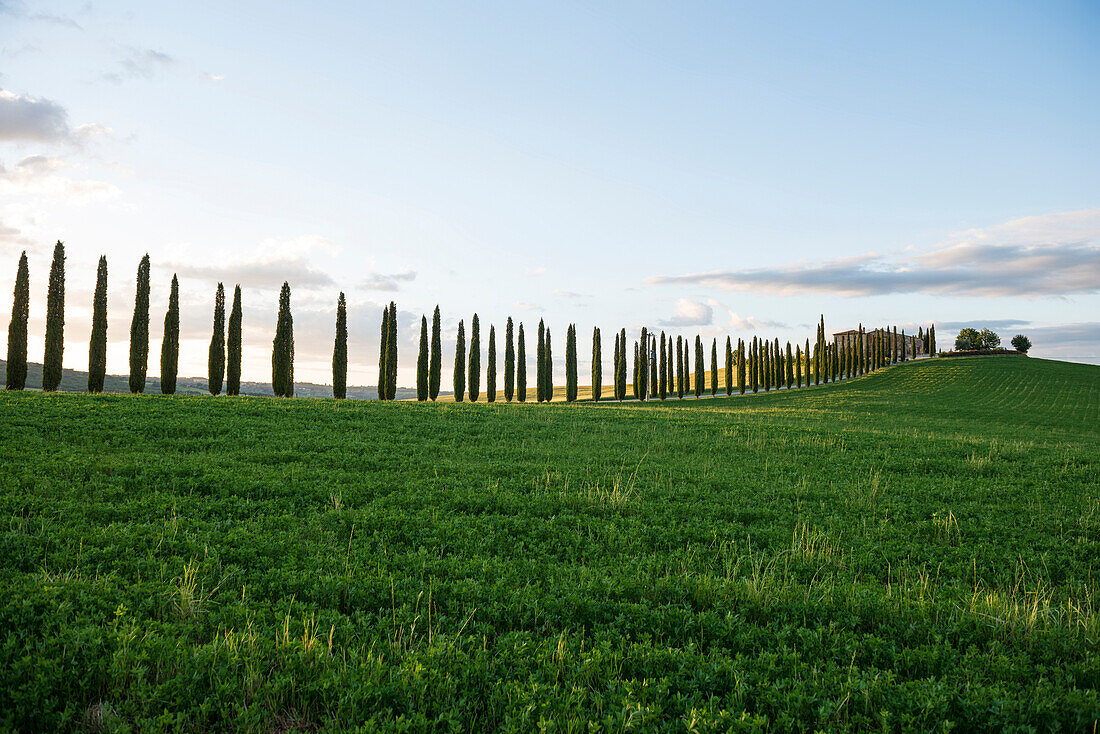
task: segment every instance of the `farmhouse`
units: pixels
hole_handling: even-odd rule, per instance
[[[875,338],[886,338],[886,344],[890,346],[890,339],[895,339],[900,354],[904,349],[904,357],[924,355],[924,345],[921,339],[914,335],[895,334],[892,330],[879,329],[864,332],[865,346],[870,347]],[[838,347],[843,348],[857,343],[860,332],[856,329],[833,333],[834,341]]]

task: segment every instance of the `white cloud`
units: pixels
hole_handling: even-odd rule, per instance
[[[367,290],[390,291],[397,291],[400,287],[400,283],[413,281],[416,278],[417,272],[409,270],[392,274],[371,273],[364,280],[360,282],[359,287]]]
[[[670,326],[705,326],[711,324],[713,320],[713,308],[708,304],[680,297],[675,304],[673,316],[669,319],[660,321],[659,325]]]
[[[812,263],[799,262],[781,266],[648,278],[646,284],[706,286],[727,290],[783,295],[822,294],[857,296],[897,293],[991,297],[1028,296],[1054,296],[1100,292],[1100,208],[1018,219],[994,227],[964,231],[930,251],[904,257],[889,256],[873,253]]]
[[[0,141],[66,142],[72,133],[69,125],[67,111],[59,104],[47,99],[22,95],[6,90],[0,90]]]

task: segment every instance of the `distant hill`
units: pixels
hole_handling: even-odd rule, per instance
[[[86,392],[88,372],[63,369],[60,392]],[[207,377],[179,377],[177,381],[177,395],[208,395]],[[295,397],[314,398],[332,398],[332,386],[307,382],[295,382]],[[106,375],[104,382],[104,393],[129,393],[128,377],[124,375]],[[347,398],[359,400],[377,400],[377,386],[348,386]],[[270,383],[241,382],[241,395],[274,396]],[[42,383],[42,365],[38,363],[28,363],[27,389],[39,390]],[[146,381],[145,392],[151,394],[160,394],[160,378],[150,376]],[[412,388],[397,387],[395,398],[399,400],[416,398],[416,390]],[[0,375],[6,374],[6,360],[0,360]]]

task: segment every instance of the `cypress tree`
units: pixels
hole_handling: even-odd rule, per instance
[[[8,333],[6,372],[6,389],[11,390],[21,390],[25,388],[27,373],[27,352],[29,309],[29,272],[27,254],[23,251],[19,261],[13,296],[12,313]],[[104,273],[106,268],[101,259],[101,266]],[[99,290],[97,284],[97,295]]]
[[[546,402],[551,402],[554,396],[553,371],[553,364],[550,329],[546,328],[546,337],[544,357],[545,359],[545,374],[546,386],[544,392]]]
[[[712,339],[711,362],[711,371],[710,390],[712,397],[717,394],[718,384],[717,348],[716,339]]]
[[[627,365],[626,340],[626,329],[622,328],[619,333],[620,357],[617,368],[618,376],[620,383],[620,401],[626,399],[627,393]]]
[[[667,378],[668,364],[666,351],[667,347],[667,339],[664,331],[662,329],[660,340],[659,371],[658,384],[657,386],[660,400],[666,400],[668,391],[668,382]]]
[[[496,349],[495,326],[491,324],[490,328],[487,355],[486,378],[486,392],[487,402],[491,403],[495,402],[496,396]]]
[[[739,339],[736,358],[737,360],[737,389],[742,396],[745,392],[746,384],[745,344],[742,339]]]
[[[515,364],[514,333],[513,320],[509,315],[506,325],[506,338],[504,372],[504,393],[506,401],[509,402],[513,401],[515,382]]]
[[[685,374],[684,365],[683,342],[682,336],[678,335],[676,347],[677,365],[677,393],[678,399],[682,399],[685,392]]]
[[[442,360],[441,339],[441,320],[439,306],[437,305],[434,310],[432,324],[431,349],[429,367],[428,397],[435,402],[439,393],[441,382],[441,364]]]
[[[340,400],[346,398],[347,354],[347,335],[346,304],[345,293],[339,292],[336,317],[334,345],[332,362],[333,376],[333,398]]]
[[[293,368],[294,352],[293,320],[291,310],[291,290],[288,282],[284,282],[280,293],[278,317],[272,352],[272,384],[275,397],[294,397],[294,372]]]
[[[795,360],[794,364],[795,378],[795,384],[796,388],[802,388],[802,355],[800,346],[796,344],[795,349]]]
[[[600,331],[598,327],[594,327],[593,336],[592,359],[592,398],[594,402],[599,402],[602,396],[602,341]]]
[[[479,318],[475,312],[472,321],[469,360],[469,367],[468,378],[470,402],[476,402],[480,394],[480,339]]]
[[[164,328],[160,361],[161,379],[160,383],[161,393],[165,395],[174,395],[176,391],[178,370],[179,338],[179,305],[178,280],[174,273],[171,285],[168,308],[164,320]]]
[[[759,342],[758,337],[754,336],[750,352],[750,363],[749,365],[751,389],[753,393],[757,393],[759,386]]]
[[[137,276],[135,303],[130,335],[130,363],[129,386],[130,392],[135,394],[143,392],[146,379],[149,345],[149,295],[150,263],[148,253],[140,261]]]
[[[772,368],[770,352],[771,350],[771,344],[769,340],[763,339],[761,345],[761,357],[763,370],[762,371],[763,376],[762,380],[765,393],[770,391],[772,383]]]
[[[105,256],[100,256],[97,271],[97,280],[93,302],[93,314],[89,349],[88,393],[100,393],[103,389],[106,370],[107,322],[107,262]]]
[[[227,353],[227,375],[226,394],[232,396],[239,395],[242,357],[242,318],[241,289],[238,283],[234,291],[234,298],[228,322]]]
[[[422,315],[422,321],[417,366],[417,400],[422,402],[428,400],[429,394],[429,371],[430,353],[428,331],[428,324],[426,316]]]
[[[464,325],[462,320],[460,320],[457,333],[453,380],[453,397],[456,402],[462,402],[464,398],[466,388],[465,371],[466,354],[465,353],[465,340]]]
[[[397,373],[398,363],[398,352],[397,343],[398,335],[397,310],[395,302],[390,302],[389,330],[389,337],[387,353],[387,399],[393,401],[396,396]]]
[[[619,376],[620,372],[621,348],[619,334],[617,331],[615,335],[613,375],[614,399],[621,401],[623,398],[620,387],[620,381]]]
[[[640,366],[639,361],[639,345],[635,341],[634,346],[633,377],[633,396],[635,400],[639,400],[640,398],[639,370]]]
[[[544,375],[545,365],[545,326],[543,320],[540,319],[538,331],[538,338],[536,360],[536,396],[538,404],[545,400],[545,379]]]
[[[576,401],[578,389],[577,381],[578,383],[577,365],[575,324],[570,324],[567,330],[566,353],[566,398],[567,402],[572,402]]]
[[[62,377],[62,363],[64,343],[64,313],[65,273],[64,268],[65,258],[64,247],[62,241],[57,241],[54,250],[48,286],[45,343],[45,351],[43,363],[43,379],[42,386],[44,391],[56,391],[60,385]]]
[[[901,332],[901,346],[899,352],[899,357],[901,362],[906,361],[906,341],[904,328]]]
[[[390,310],[387,304],[383,310],[382,320],[380,328],[380,340],[379,344],[380,348],[377,392],[378,400],[382,401],[387,400],[388,394],[388,370],[389,328]]]
[[[697,398],[701,396],[705,383],[705,361],[701,337],[697,334],[695,342],[695,378],[694,393]]]
[[[525,402],[527,396],[526,377],[526,367],[525,344],[523,326],[521,322],[518,329],[517,344],[516,381],[517,397],[520,402]]]
[[[649,368],[648,396],[651,400],[657,394],[659,387],[658,364],[656,352],[656,337],[650,335],[649,344],[649,348],[647,354],[647,361]]]
[[[219,282],[216,291],[213,330],[212,338],[209,349],[208,366],[208,385],[211,395],[216,396],[220,394],[223,386],[225,363],[225,296],[223,284]]]
[[[639,366],[639,396],[642,401],[646,400],[649,391],[648,386],[649,369],[648,368],[648,333],[646,327],[642,326],[639,344],[639,355],[640,359]]]
[[[937,354],[936,335],[934,322],[930,327],[930,333],[929,340],[930,344],[929,353],[934,356]]]
[[[792,388],[794,379],[793,360],[791,345],[789,340],[786,345],[786,358],[785,362],[786,368],[785,380],[788,391]]]
[[[727,396],[732,395],[733,389],[733,353],[731,339],[728,335],[725,347],[725,372],[724,376],[725,380],[725,391]]]

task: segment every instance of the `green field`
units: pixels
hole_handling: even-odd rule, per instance
[[[1100,367],[1020,358],[962,358],[911,362],[839,385],[744,398],[640,404],[470,405],[0,392],[0,635],[0,729],[303,731],[390,728],[397,730],[932,730],[1095,731],[1100,699]]]

